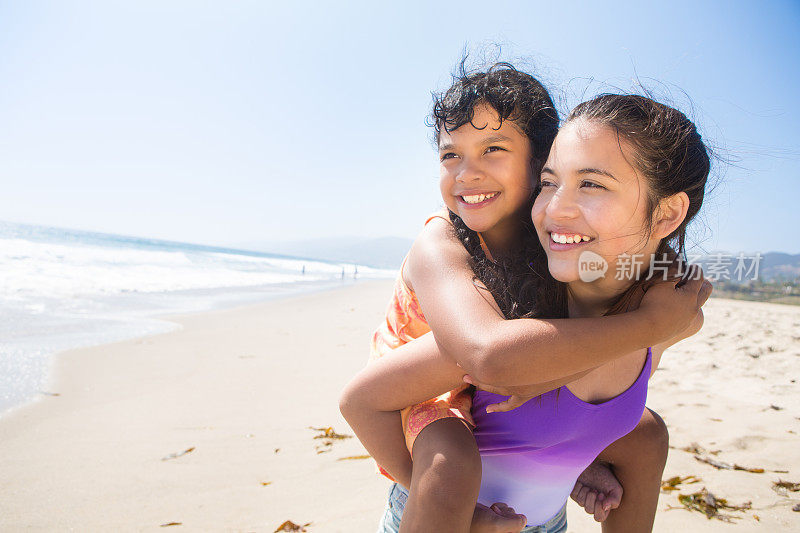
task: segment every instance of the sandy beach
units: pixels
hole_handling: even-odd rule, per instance
[[[382,316],[390,293],[391,281],[375,281],[233,309],[169,318],[181,325],[180,331],[62,353],[56,357],[51,383],[38,401],[0,418],[0,531],[161,531],[163,526],[176,531],[275,531],[285,520],[307,525],[308,532],[375,531],[390,483],[376,474],[370,460],[356,439],[315,439],[317,428],[332,428],[337,434],[352,435],[338,411],[337,396],[346,381],[366,363],[369,337]],[[668,351],[651,383],[648,405],[663,416],[670,429],[672,447],[664,478],[694,475],[702,480],[661,495],[655,531],[800,531],[800,513],[791,510],[800,500],[800,492],[777,493],[772,486],[776,480],[800,481],[800,307],[714,299],[707,304],[704,330]],[[698,492],[702,487],[733,505],[752,502],[751,510],[726,512],[736,517],[732,525],[681,509],[677,495]],[[600,531],[599,525],[570,503],[570,532]],[[765,469],[763,474],[733,468]],[[697,460],[695,456],[716,463],[720,468]]]

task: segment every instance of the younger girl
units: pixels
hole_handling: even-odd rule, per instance
[[[374,355],[382,355],[432,329],[444,362],[458,361],[458,383],[465,370],[483,382],[514,385],[533,383],[537,386],[520,392],[529,396],[570,381],[613,359],[675,337],[696,317],[703,298],[698,298],[699,285],[692,283],[677,291],[671,287],[650,289],[638,310],[610,317],[567,320],[505,320],[491,298],[475,284],[472,267],[482,263],[489,273],[481,272],[506,316],[524,316],[530,302],[545,310],[550,302],[517,296],[515,290],[532,296],[542,283],[528,277],[520,283],[506,275],[543,253],[531,230],[529,216],[533,190],[532,182],[550,146],[557,120],[548,94],[535,79],[504,64],[482,72],[463,75],[435,105],[434,114],[442,162],[442,194],[450,213],[446,218],[434,218],[427,224],[403,265],[385,323],[376,335]],[[420,359],[409,349],[404,357],[393,357],[392,388],[383,388],[368,379],[388,366],[374,365],[349,385],[340,401],[344,414],[375,459],[411,492],[403,527],[432,531],[467,531],[470,525],[475,500],[480,483],[480,463],[473,438],[462,420],[471,424],[470,396],[461,388],[404,412],[405,439],[393,428],[400,427],[393,412],[364,415],[363,399],[382,403],[377,409],[395,409],[433,396],[426,391],[454,388],[451,374],[431,372],[417,384],[403,373],[414,372]],[[663,463],[658,456],[666,447],[666,428],[647,410],[641,425],[618,455],[629,460],[631,487],[642,481],[657,488]],[[425,357],[434,349],[432,339],[421,339],[418,346]],[[567,316],[543,311],[540,316]],[[413,471],[407,449],[414,453]],[[398,394],[407,401],[396,406]],[[631,490],[634,499],[641,491]]]
[[[647,271],[662,273],[675,257],[668,245],[674,243],[679,253],[683,251],[686,227],[701,206],[710,164],[706,149],[693,124],[682,113],[644,97],[625,95],[604,95],[576,107],[557,137],[541,173],[540,190],[533,208],[533,221],[547,257],[547,268],[552,276],[538,287],[539,296],[558,303],[554,316],[598,317],[623,310],[647,282]],[[483,472],[479,501],[484,504],[502,500],[525,514],[529,524],[547,524],[547,531],[564,531],[563,505],[579,473],[607,446],[636,426],[644,409],[646,385],[665,348],[700,329],[701,314],[690,327],[648,348],[637,348],[611,362],[603,362],[571,382],[509,413],[486,413],[486,407],[501,397],[479,390],[474,399],[475,438],[481,453]],[[395,393],[394,402],[411,401],[456,383],[464,371],[437,354],[430,342],[425,355],[411,343],[358,377],[362,387],[403,382],[406,399]],[[588,254],[609,264],[605,278],[582,280],[579,264]],[[677,289],[680,293],[688,289],[700,304],[707,298],[711,286],[699,279]],[[366,419],[356,416],[359,428],[353,427],[366,444],[372,441]],[[652,519],[648,523],[634,521],[623,524],[630,531],[650,530]],[[513,386],[528,381],[524,371],[503,380]],[[642,274],[623,268],[633,261],[641,265]],[[673,282],[655,284],[647,293],[674,286]]]

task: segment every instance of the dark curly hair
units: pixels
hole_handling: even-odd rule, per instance
[[[469,70],[464,57],[453,77],[453,84],[446,92],[433,94],[434,103],[429,123],[434,129],[437,144],[442,130],[450,132],[466,124],[472,124],[476,106],[487,104],[497,112],[500,124],[508,119],[530,140],[534,176],[538,176],[558,130],[559,118],[551,97],[546,88],[537,79],[506,62],[495,63],[485,70]],[[456,213],[448,212],[457,237],[469,252],[476,277],[490,290],[506,318],[517,318],[537,315],[548,316],[561,306],[537,298],[543,278],[549,277],[545,256],[529,215],[536,195],[532,194],[520,220],[523,238],[516,248],[495,262],[489,260],[482,251],[478,234],[469,228]]]

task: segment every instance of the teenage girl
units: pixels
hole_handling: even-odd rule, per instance
[[[524,307],[529,300],[513,293],[538,294],[544,284],[537,278],[519,283],[509,276],[521,257],[536,259],[537,247],[525,245],[534,181],[549,146],[546,128],[556,126],[550,98],[536,80],[505,65],[484,72],[462,76],[435,106],[434,114],[442,162],[442,193],[450,215],[429,221],[404,263],[384,327],[377,333],[375,345],[396,348],[398,352],[363,371],[347,388],[340,403],[344,414],[375,459],[411,492],[402,527],[412,530],[469,531],[473,508],[480,481],[480,463],[474,439],[461,419],[471,424],[468,393],[458,388],[445,398],[412,408],[404,415],[405,440],[399,432],[396,412],[364,417],[363,404],[366,398],[377,409],[396,409],[453,387],[467,372],[481,383],[535,386],[511,390],[523,399],[590,374],[592,370],[620,357],[675,338],[697,319],[704,297],[697,282],[679,288],[664,283],[649,290],[637,310],[615,316],[564,320],[504,320],[500,310],[507,316],[531,314]],[[666,432],[661,421],[646,410],[638,429],[625,439],[631,444],[618,455],[615,466],[630,462],[623,483],[628,491],[639,482],[649,486],[662,474]],[[481,277],[499,301],[500,309],[474,281],[473,268],[482,263],[491,271]],[[483,512],[505,519],[523,520],[509,509],[497,505]],[[558,302],[539,302],[539,316],[568,316],[551,310]],[[425,333],[428,325],[436,339],[426,336],[403,353],[400,345]],[[372,378],[389,369],[391,388]],[[407,377],[425,366],[424,379]],[[450,367],[450,373],[432,371],[437,364]],[[406,447],[414,455],[413,470]],[[496,290],[507,281],[505,292]],[[439,359],[431,363],[433,351]]]

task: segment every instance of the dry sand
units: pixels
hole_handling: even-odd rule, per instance
[[[273,531],[285,520],[308,523],[308,532],[374,531],[385,501],[388,482],[376,474],[369,460],[342,458],[366,453],[355,439],[336,440],[327,448],[309,427],[332,427],[340,433],[351,433],[338,412],[337,397],[342,386],[365,363],[369,336],[381,317],[390,293],[391,282],[362,282],[346,288],[222,311],[170,318],[183,327],[177,332],[63,353],[57,357],[49,395],[0,419],[0,531],[163,531],[161,525],[179,521],[167,531]],[[670,428],[673,447],[665,476],[694,474],[703,482],[681,487],[684,494],[703,487],[735,504],[751,500],[754,507],[732,525],[683,510],[663,510],[677,503],[676,493],[662,495],[655,531],[800,531],[800,513],[790,510],[800,499],[800,491],[782,497],[770,488],[778,478],[800,482],[800,307],[712,299],[707,306],[705,330],[667,352],[651,384],[650,405],[664,417]],[[679,449],[694,443],[706,450],[701,454],[721,462],[768,469],[763,474],[718,469],[695,460],[693,454]],[[601,528],[571,503],[569,531],[586,532]]]

